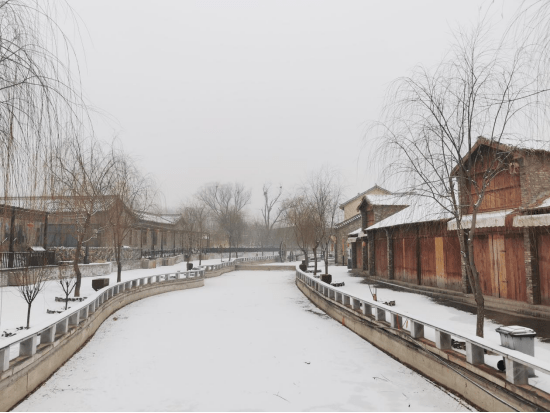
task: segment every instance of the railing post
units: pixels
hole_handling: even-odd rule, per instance
[[[424,325],[412,320],[410,320],[411,322],[411,326],[410,331],[411,337],[416,339],[425,337],[424,336]]]
[[[0,373],[9,369],[9,365],[10,347],[9,346],[0,349]]]
[[[36,354],[37,342],[37,335],[33,335],[28,338],[20,342],[20,353],[19,351],[20,356],[30,357]]]
[[[451,335],[438,330],[435,330],[435,339],[436,347],[441,350],[447,350],[451,349]]]
[[[473,365],[478,365],[484,363],[484,349],[466,340],[466,356],[467,362]]]
[[[520,385],[524,385],[528,384],[528,368],[525,366],[510,359],[506,357],[505,359],[506,375],[506,380],[513,384]]]
[[[40,337],[40,344],[44,344],[53,343],[55,339],[55,333],[56,327],[57,326],[53,325],[47,329],[41,332]]]

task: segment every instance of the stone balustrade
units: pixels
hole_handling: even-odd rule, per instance
[[[309,273],[304,273],[296,267],[296,278],[314,292],[342,306],[346,309],[372,321],[373,320],[387,328],[403,330],[403,321],[407,319],[410,327],[410,339],[425,342],[430,341],[425,338],[424,332],[426,328],[434,329],[435,333],[434,347],[445,352],[456,352],[451,346],[451,336],[456,340],[465,341],[466,351],[466,361],[471,365],[492,367],[484,364],[485,353],[495,354],[504,357],[506,369],[505,380],[515,385],[528,385],[528,367],[543,374],[550,374],[550,363],[532,356],[493,343],[488,340],[476,336],[458,333],[452,330],[452,322],[448,327],[434,324],[423,319],[409,314],[401,313],[394,308],[374,301],[356,297],[340,290],[315,278]],[[385,317],[389,314],[389,320]],[[495,372],[501,372],[493,368]]]

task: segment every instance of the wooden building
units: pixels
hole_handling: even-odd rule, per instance
[[[513,149],[504,145],[495,145],[481,137],[467,157],[477,158],[475,173],[483,174],[484,163],[497,153],[506,153],[506,169],[492,180],[477,214],[476,233],[474,240],[474,258],[480,277],[483,295],[536,305],[550,306],[550,152],[531,149]],[[410,196],[407,202],[410,206],[372,225],[368,218],[368,211],[361,210],[367,225],[357,231],[357,244],[362,246],[361,254],[367,262],[363,267],[370,275],[424,287],[430,287],[462,293],[470,293],[469,284],[461,263],[459,240],[457,234],[457,222],[433,200]],[[468,229],[472,223],[471,207],[466,204],[461,226]],[[461,196],[466,197],[471,188],[460,188]]]

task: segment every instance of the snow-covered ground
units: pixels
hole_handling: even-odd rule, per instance
[[[168,293],[138,301],[120,310],[103,324],[89,343],[25,401],[17,407],[16,411],[148,411],[188,410],[211,411],[247,410],[294,411],[314,410],[415,411],[463,411],[470,407],[377,349],[312,305],[296,287],[294,272],[238,271],[207,280],[204,288]]]
[[[0,287],[0,335],[5,331],[14,332],[16,328],[26,325],[27,304],[21,297],[16,287]],[[47,281],[44,289],[37,297],[33,303],[31,311],[31,328],[37,328],[48,323],[56,314],[47,314],[47,310],[63,310],[65,304],[62,302],[55,302],[55,297],[65,297],[61,288],[57,280]],[[141,269],[125,271],[122,272],[122,280],[126,281],[137,278],[153,275],[169,273],[186,270],[186,263],[182,262],[173,266],[164,266],[151,269]],[[110,285],[116,284],[116,271],[107,276],[91,277],[82,278],[81,297],[87,297],[96,292],[92,288],[92,280],[96,278],[110,278]],[[202,260],[203,265],[221,263],[220,258],[212,258],[208,260]],[[223,259],[223,263],[228,261],[227,254]],[[198,260],[195,260],[193,265],[198,266]],[[0,344],[5,337],[0,337]]]
[[[437,303],[429,297],[411,292],[396,291],[388,288],[377,288],[377,299],[381,302],[395,301],[395,310],[403,314],[406,313],[437,325],[445,325],[458,334],[467,335],[475,335],[476,316],[471,313]],[[372,299],[368,284],[362,283],[363,277],[351,277],[346,266],[340,266],[329,267],[333,278],[332,283],[345,282],[345,286],[339,288],[339,289],[359,298]],[[500,345],[500,335],[495,330],[502,325],[490,319],[486,319],[484,325],[484,337],[495,344]],[[528,379],[530,384],[550,393],[550,376],[539,371],[538,377]],[[535,339],[535,356],[550,362],[550,343]],[[485,363],[495,368],[501,357],[485,355]],[[435,341],[435,330],[425,327],[425,337],[430,340]],[[408,323],[404,328],[409,329]]]

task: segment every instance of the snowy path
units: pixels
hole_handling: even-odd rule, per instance
[[[313,306],[294,285],[294,272],[241,271],[228,273],[220,277],[207,280],[204,288],[169,293],[139,301],[122,309],[103,324],[89,343],[32,395],[17,407],[17,411],[61,411],[210,410],[274,410],[278,411],[335,410],[462,411],[466,409],[463,403],[375,348]]]

